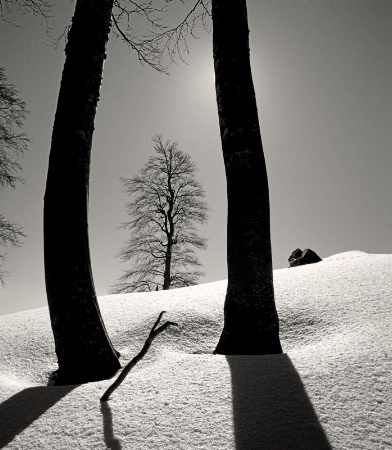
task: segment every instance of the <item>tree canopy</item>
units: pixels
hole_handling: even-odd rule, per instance
[[[182,287],[195,284],[200,276],[205,275],[199,269],[201,264],[196,254],[196,249],[206,249],[206,240],[199,236],[195,225],[205,223],[207,219],[207,206],[204,200],[205,194],[201,185],[195,178],[196,167],[188,154],[178,148],[178,143],[169,141],[163,142],[162,136],[153,136],[155,155],[150,157],[137,176],[128,179],[122,178],[127,194],[133,198],[127,205],[127,212],[132,219],[123,224],[123,228],[130,231],[130,236],[125,245],[119,253],[119,257],[130,265],[113,289],[115,293],[123,292],[146,291]]]

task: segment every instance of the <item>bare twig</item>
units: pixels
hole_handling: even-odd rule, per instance
[[[157,328],[158,325],[165,311],[162,311],[159,315],[157,320],[152,328],[146,341],[142,349],[139,354],[134,357],[124,368],[118,377],[112,385],[107,389],[99,401],[104,402],[109,400],[110,395],[117,389],[134,366],[144,357],[148,350],[152,342],[158,335],[164,331],[170,326],[177,326],[177,324],[173,322],[168,321],[164,324]]]

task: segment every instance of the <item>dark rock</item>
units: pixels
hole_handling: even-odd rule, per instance
[[[298,248],[298,249],[294,250],[288,260],[289,261],[290,267],[294,267],[304,265],[316,263],[322,261],[322,260],[314,251],[310,249],[305,249],[303,252],[302,250]]]

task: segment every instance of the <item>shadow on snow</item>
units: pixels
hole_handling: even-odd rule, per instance
[[[331,447],[294,365],[286,354],[281,355],[247,356],[226,356],[231,373],[234,429],[236,450],[331,450]],[[28,388],[14,395],[0,404],[0,448],[4,447],[54,405],[79,385],[53,387],[40,386]],[[112,450],[122,450],[121,442],[114,436],[112,411],[107,403],[100,403],[103,422],[104,439],[107,447]]]
[[[113,417],[111,409],[108,402],[101,402],[101,411],[103,418],[103,424],[104,440],[106,445],[108,449],[113,450],[122,450],[121,441],[115,437],[113,427]]]
[[[18,435],[27,428],[42,415],[70,392],[79,385],[72,385],[70,386],[49,387],[45,386],[30,387],[19,392],[0,404],[0,449],[8,444]]]
[[[299,375],[287,354],[280,355],[248,356],[226,356],[231,372],[232,383],[233,415],[236,450],[293,450],[297,449],[306,450],[330,450],[331,447],[306,392]]]

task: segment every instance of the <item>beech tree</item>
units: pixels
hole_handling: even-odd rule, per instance
[[[65,49],[66,57],[61,83],[53,130],[44,203],[44,251],[46,290],[59,367],[55,381],[56,384],[72,384],[103,379],[114,375],[120,367],[117,355],[110,341],[103,323],[97,301],[92,275],[89,249],[87,215],[89,188],[90,157],[95,116],[100,90],[104,60],[106,56],[106,45],[110,29],[113,0],[78,0]]]
[[[28,140],[26,134],[21,131],[27,112],[25,103],[18,97],[18,93],[15,85],[9,83],[5,74],[4,68],[0,67],[0,189],[8,188],[15,188],[18,182],[24,182],[20,175],[21,168],[19,159],[23,153],[27,150]],[[20,226],[13,222],[8,220],[5,215],[0,213],[0,282],[4,284],[4,278],[6,273],[4,269],[4,263],[7,251],[10,247],[19,246],[24,235]]]
[[[179,149],[177,143],[169,141],[163,142],[162,136],[153,136],[155,155],[150,157],[137,176],[121,179],[126,189],[126,193],[133,198],[127,205],[127,212],[132,219],[124,224],[123,228],[129,230],[130,236],[118,257],[130,265],[113,289],[112,293],[159,290],[195,285],[199,277],[204,275],[199,269],[201,264],[195,253],[195,249],[206,249],[206,240],[198,235],[195,223],[204,224],[207,219],[207,206],[203,200],[205,193],[200,183],[195,178],[196,167],[188,154]]]
[[[246,0],[212,0],[213,44],[216,95],[223,155],[226,172],[228,208],[227,235],[228,284],[224,308],[224,327],[215,352],[221,354],[262,354],[282,352],[279,337],[279,324],[274,298],[270,232],[270,214],[268,181],[258,118],[256,101],[251,71],[249,51],[249,35]]]

